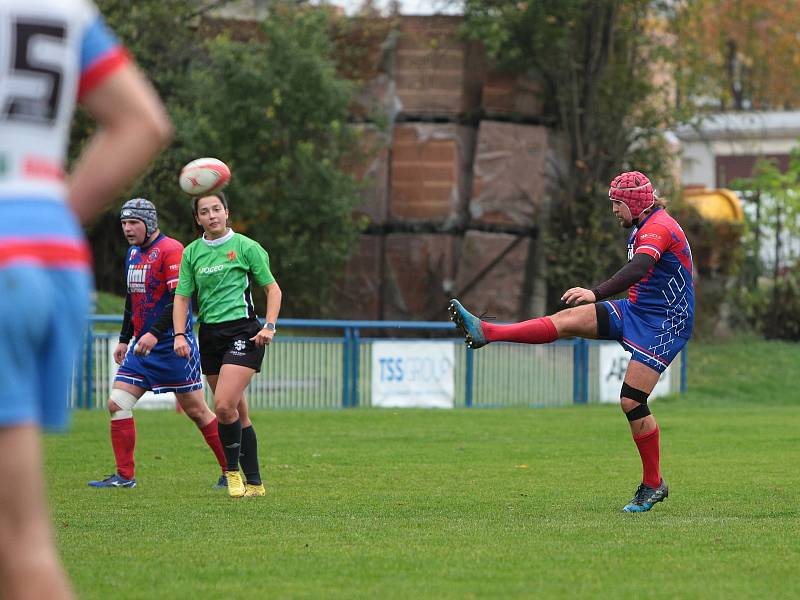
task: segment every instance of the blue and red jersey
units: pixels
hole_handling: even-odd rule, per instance
[[[648,321],[655,323],[666,318],[671,320],[669,328],[674,335],[687,338],[691,336],[694,314],[693,263],[691,250],[685,234],[679,224],[664,209],[656,209],[632,230],[628,240],[628,259],[632,259],[634,254],[642,253],[653,257],[656,262],[642,279],[629,289],[629,300],[634,310]]]
[[[130,246],[126,259],[127,289],[131,299],[133,334],[137,338],[148,331],[158,319],[166,306],[173,302],[172,293],[178,285],[180,267],[184,246],[178,241],[161,234],[148,246]],[[173,328],[170,320],[170,325],[159,338],[159,342],[167,340],[172,344]],[[185,331],[191,331],[193,323],[190,309]]]

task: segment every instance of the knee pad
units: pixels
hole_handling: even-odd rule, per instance
[[[648,416],[652,413],[647,405],[649,394],[641,390],[634,388],[626,383],[623,383],[621,391],[621,398],[626,398],[639,403],[639,405],[625,414],[629,422],[631,422]]]
[[[132,409],[138,401],[138,398],[126,391],[114,388],[111,393],[110,399],[121,409],[112,414],[112,420],[118,420],[132,417]]]

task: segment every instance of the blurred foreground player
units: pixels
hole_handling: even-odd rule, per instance
[[[86,0],[0,0],[0,208],[0,381],[0,515],[0,597],[16,599],[71,598],[70,585],[59,563],[49,522],[43,482],[40,427],[61,428],[66,424],[68,392],[74,358],[85,328],[91,284],[90,254],[80,226],[98,213],[121,189],[140,173],[171,136],[171,126],[158,97],[111,34],[93,4]],[[99,124],[97,130],[68,180],[64,170],[69,131],[76,100],[80,101]]]
[[[664,209],[664,202],[655,195],[651,182],[644,174],[635,171],[622,173],[612,181],[609,192],[613,212],[622,227],[632,229],[628,239],[628,263],[608,280],[591,289],[576,287],[565,291],[561,301],[575,306],[549,316],[509,325],[490,324],[479,320],[454,299],[448,305],[451,318],[465,335],[468,347],[477,348],[496,341],[542,344],[568,337],[616,340],[632,355],[626,373],[620,395],[621,407],[626,416],[643,465],[643,478],[632,500],[622,508],[626,512],[645,512],[668,497],[668,488],[660,474],[660,430],[646,402],[662,373],[688,342],[693,328],[694,302],[692,255],[686,236],[679,225]],[[603,300],[623,291],[629,287],[629,299]]]

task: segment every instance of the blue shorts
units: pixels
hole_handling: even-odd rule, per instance
[[[659,316],[646,313],[625,299],[601,302],[608,311],[609,321],[608,339],[617,340],[627,351],[631,352],[631,359],[662,373],[680,352],[688,342],[688,337],[675,335],[675,327],[671,320]],[[691,335],[691,328],[680,330],[684,334]]]
[[[21,259],[0,268],[0,383],[0,427],[32,422],[48,429],[60,429],[66,426],[68,418],[68,402],[76,356],[85,337],[85,326],[88,312],[92,275],[88,270],[80,268],[68,269],[50,268]]]
[[[202,389],[200,369],[200,357],[198,347],[193,335],[187,333],[186,340],[190,347],[190,357],[186,358],[179,357],[173,350],[174,341],[171,336],[158,342],[147,356],[134,355],[135,339],[131,341],[126,355],[115,376],[115,381],[124,382],[158,394],[167,392],[182,393]]]

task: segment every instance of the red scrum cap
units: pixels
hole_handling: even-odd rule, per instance
[[[632,219],[638,219],[643,211],[652,207],[655,201],[655,194],[651,183],[647,176],[640,172],[636,171],[622,173],[613,179],[610,185],[609,194],[609,198],[613,200],[621,201],[630,209]]]

